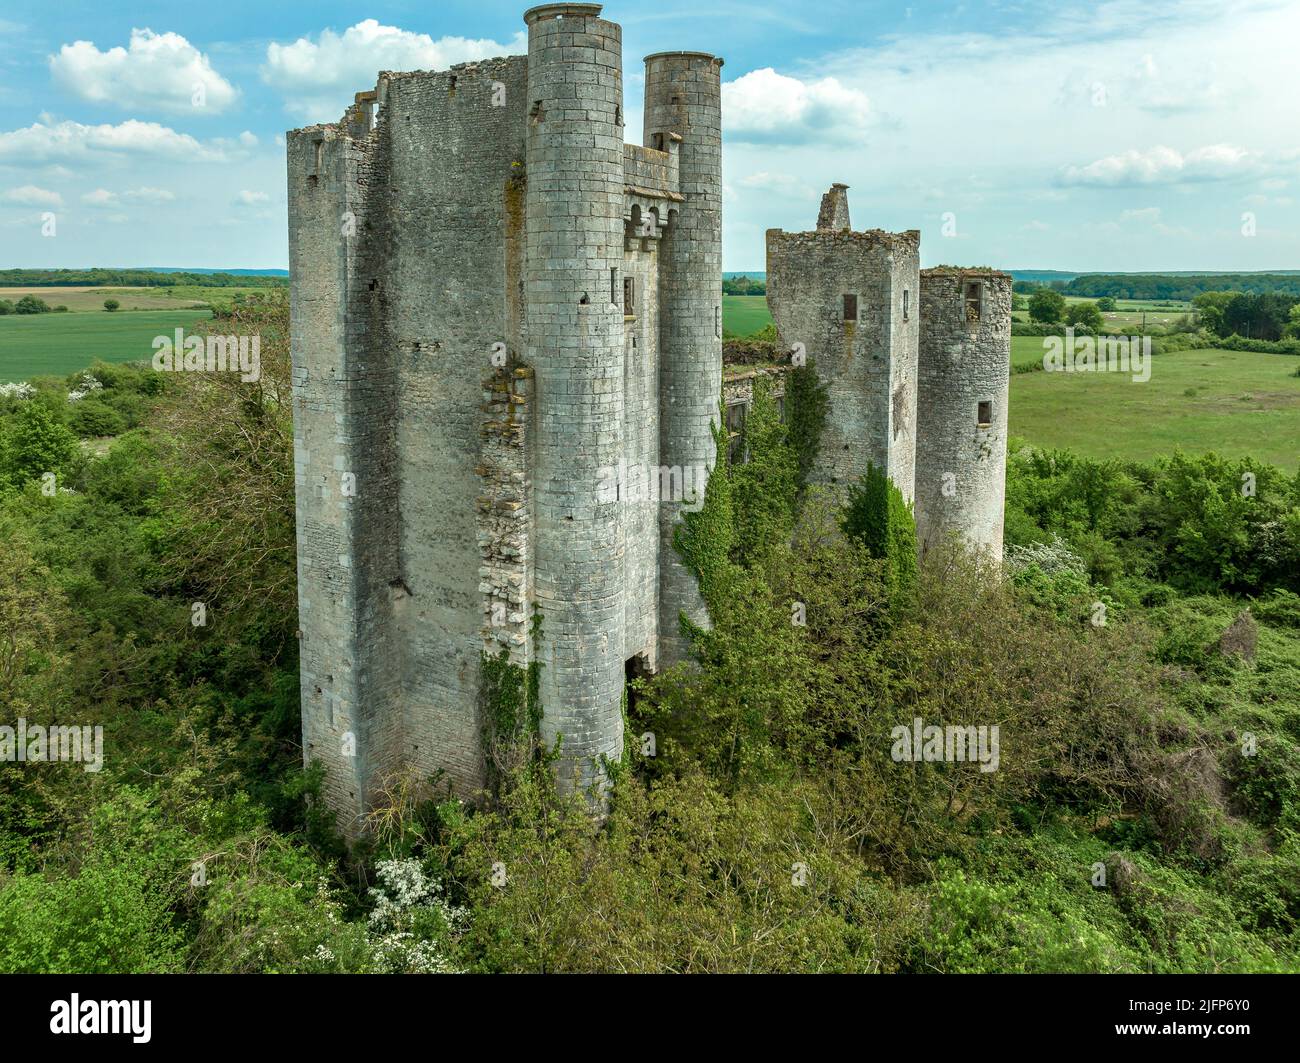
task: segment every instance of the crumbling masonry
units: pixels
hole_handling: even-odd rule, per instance
[[[709,623],[697,585],[671,543],[683,509],[698,506],[714,456],[722,390],[720,59],[701,52],[666,52],[645,58],[644,146],[624,144],[621,31],[595,4],[551,4],[526,11],[528,53],[433,72],[383,72],[337,123],[295,130],[287,135],[302,707],[304,759],[324,764],[324,799],[353,836],[397,772],[440,779],[465,796],[483,785],[483,655],[504,653],[520,670],[539,663],[542,740],[558,748],[562,782],[602,787],[608,762],[622,757],[625,677],[661,668],[685,657],[680,618]],[[772,307],[787,341],[803,341],[831,389],[831,415],[815,476],[845,481],[873,460],[888,468],[933,528],[975,529],[982,542],[1000,538],[1009,297],[1001,273],[918,275],[917,234],[851,233],[843,185],[833,189],[817,234],[768,234]],[[975,393],[993,404],[992,426],[928,427],[930,411],[963,420]],[[959,467],[954,505],[921,506],[948,455]],[[950,449],[932,465],[914,443],[928,435]],[[963,318],[969,284],[979,284],[982,320]],[[990,507],[977,523],[967,489]]]
[[[869,463],[885,471],[913,505],[921,551],[952,535],[1000,560],[1002,549],[1009,376],[1012,277],[990,269],[919,268],[919,230],[896,233],[851,230],[846,185],[835,183],[823,198],[815,231],[790,234],[776,228],[767,231],[767,300],[782,342],[814,366],[830,402],[810,480],[844,486],[861,476]]]
[[[622,700],[627,672],[660,668],[684,655],[680,615],[708,623],[699,590],[670,543],[682,506],[694,505],[714,458],[721,380],[720,59],[698,52],[665,52],[645,59],[644,147],[624,143],[621,30],[594,4],[552,4],[527,11],[528,53],[430,72],[384,72],[339,122],[289,133],[288,163],[304,756],[325,766],[325,799],[353,834],[390,776],[405,769],[444,779],[462,794],[482,785],[481,655],[505,650],[520,668],[539,661],[543,740],[561,747],[561,778],[596,786],[623,750]],[[540,613],[545,635],[535,644],[529,622]]]

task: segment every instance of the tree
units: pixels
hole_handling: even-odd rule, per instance
[[[1047,324],[1056,323],[1061,321],[1065,311],[1066,301],[1063,295],[1053,289],[1043,288],[1033,293],[1029,300],[1029,312],[1031,321]]]
[[[885,581],[891,599],[895,600],[912,589],[917,577],[917,543],[912,510],[899,489],[882,469],[869,462],[866,472],[850,489],[843,522],[844,532],[867,548],[872,557],[883,559],[887,562]]]
[[[1108,296],[1104,296],[1096,300],[1096,306],[1098,310],[1106,313],[1115,312],[1117,308],[1117,301],[1112,297]]]
[[[1013,292],[1012,301],[1012,311],[1025,310],[1028,308],[1028,300],[1024,295]]]
[[[44,403],[32,401],[23,404],[0,442],[0,481],[17,486],[51,472],[56,474],[64,470],[78,452],[77,438],[66,426],[58,421]]]
[[[1069,305],[1066,309],[1065,319],[1067,324],[1077,327],[1099,330],[1104,324],[1103,316],[1097,304],[1092,302],[1082,302]]]
[[[103,305],[106,311],[111,312],[118,310],[120,306],[120,301],[110,298],[103,301]]]
[[[33,295],[26,295],[19,300],[15,306],[14,313],[19,314],[30,314],[45,313],[50,311],[50,307],[41,299]]]

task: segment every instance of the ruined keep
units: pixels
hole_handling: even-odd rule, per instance
[[[869,463],[885,470],[913,506],[921,551],[948,535],[957,535],[976,548],[1001,559],[1010,359],[1011,276],[988,269],[919,268],[919,232],[852,231],[845,184],[834,184],[823,198],[814,232],[766,231],[767,301],[783,344],[809,360],[826,392],[829,407],[809,479],[826,484],[846,485],[861,476]]]
[[[518,668],[540,663],[541,738],[560,747],[560,778],[598,786],[623,749],[622,699],[627,675],[681,659],[680,615],[708,623],[699,588],[671,545],[681,508],[695,503],[714,458],[721,383],[721,208],[720,59],[700,52],[666,52],[645,58],[644,146],[624,144],[621,27],[600,17],[601,5],[569,3],[527,10],[528,54],[468,63],[437,72],[381,72],[374,92],[361,92],[339,123],[294,130],[287,136],[299,595],[304,759],[325,764],[325,799],[352,835],[394,772],[443,779],[462,795],[483,784],[483,655],[504,651]]]

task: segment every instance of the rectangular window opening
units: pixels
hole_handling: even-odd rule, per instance
[[[635,317],[635,277],[624,277],[623,282],[623,308],[624,318]]]
[[[618,288],[618,281],[619,271],[615,268],[610,268],[610,303],[617,306],[619,301]]]
[[[971,283],[966,286],[965,301],[965,309],[967,322],[978,322],[980,318],[981,292],[979,283]]]
[[[843,319],[845,322],[856,321],[858,316],[858,298],[856,294],[843,294]]]
[[[910,291],[904,288],[903,295],[902,309],[903,311],[903,320],[908,322],[910,313]]]
[[[981,428],[992,427],[992,402],[987,400],[978,401],[977,420],[977,425]]]

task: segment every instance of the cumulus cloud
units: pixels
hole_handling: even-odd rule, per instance
[[[235,198],[235,205],[248,207],[261,205],[269,202],[270,198],[267,193],[259,191],[241,190]]]
[[[116,205],[118,198],[116,193],[101,188],[85,194],[81,198],[82,203],[89,206],[102,207]]]
[[[29,206],[60,206],[63,201],[59,193],[32,185],[27,185],[7,190],[2,197],[6,202]]]
[[[58,54],[49,58],[50,71],[56,83],[74,95],[89,102],[136,110],[155,110],[201,114],[217,114],[229,108],[238,95],[234,87],[213,69],[209,59],[179,34],[168,32],[157,34],[147,29],[132,29],[128,47],[113,47],[101,52],[91,41],[78,41],[63,46]]]
[[[798,177],[790,174],[760,171],[742,178],[739,183],[744,187],[760,189],[780,195],[798,198],[807,198],[815,194],[813,189]]]
[[[863,92],[845,85],[833,77],[807,82],[777,73],[773,68],[762,68],[722,85],[723,128],[726,138],[738,142],[796,144],[816,141],[851,142],[865,132],[871,117],[870,100]]]
[[[158,203],[174,201],[175,195],[170,190],[146,186],[127,191],[122,194],[125,199],[143,203]]]
[[[178,161],[220,161],[225,157],[221,151],[205,146],[188,134],[182,134],[160,124],[130,119],[117,125],[105,124],[90,126],[68,120],[49,125],[38,122],[26,128],[0,133],[0,163],[13,162],[25,164],[102,159],[109,157],[143,156]]]
[[[378,70],[437,70],[459,63],[509,54],[521,54],[527,51],[527,36],[521,31],[509,43],[450,36],[434,40],[431,36],[380,24],[376,19],[366,19],[340,33],[325,28],[314,40],[305,36],[290,44],[270,43],[261,73],[264,81],[286,94],[285,109],[313,121],[329,121],[338,119],[357,91],[373,87]]]
[[[1254,164],[1249,152],[1227,144],[1217,144],[1198,148],[1185,154],[1160,144],[1143,152],[1133,149],[1101,158],[1081,167],[1067,167],[1062,174],[1063,183],[1070,185],[1090,185],[1108,187],[1127,185],[1151,185],[1213,180],[1242,175]]]

